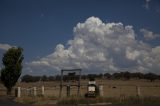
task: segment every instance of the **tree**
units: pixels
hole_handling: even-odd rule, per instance
[[[118,79],[122,78],[121,73],[115,73],[111,76],[115,79]]]
[[[49,76],[48,79],[50,81],[54,81],[55,79],[55,77],[53,76]]]
[[[144,77],[152,82],[156,80],[157,79],[157,75],[153,73],[147,73],[147,75],[146,73]]]
[[[47,81],[47,79],[48,79],[46,75],[43,75],[41,78],[42,81]]]
[[[4,66],[1,70],[1,80],[3,84],[7,89],[7,95],[10,95],[12,90],[12,87],[15,85],[19,78],[21,74],[22,66],[23,56],[22,51],[23,53],[23,49],[19,47],[17,48],[18,47],[13,47],[9,49],[8,50],[6,53],[5,52],[2,59],[3,65]]]
[[[105,73],[104,76],[105,78],[110,79],[111,79],[112,75],[108,73]]]
[[[29,75],[25,75],[21,78],[22,80],[20,81],[28,83],[29,82],[34,82],[34,80],[33,76]],[[38,81],[38,80],[37,79],[37,81]]]
[[[123,76],[126,80],[129,80],[131,77],[131,73],[127,72],[125,72],[124,71]]]
[[[134,78],[139,79],[143,79],[144,78],[144,74],[139,72],[135,72],[137,73],[131,73],[131,77]]]

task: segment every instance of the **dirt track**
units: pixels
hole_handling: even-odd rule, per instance
[[[2,97],[1,95],[0,100],[0,106],[32,106],[30,105],[22,104],[14,102],[12,97],[8,98],[9,97],[3,97],[5,96]]]

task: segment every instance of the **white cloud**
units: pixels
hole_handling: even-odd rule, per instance
[[[55,51],[47,56],[42,58],[38,60],[33,61],[27,65],[33,68],[38,68],[36,67],[43,68],[41,67],[50,68],[58,70],[66,68],[81,68],[84,70],[90,70],[90,71],[94,70],[102,72],[103,71],[108,71],[110,72],[123,71],[120,69],[125,68],[129,68],[129,71],[141,71],[143,72],[154,71],[158,73],[160,71],[156,71],[160,68],[158,61],[160,64],[160,47],[151,48],[150,46],[142,42],[135,39],[136,34],[135,33],[132,26],[125,26],[121,23],[103,23],[99,18],[95,17],[90,17],[83,23],[78,23],[74,29],[74,38],[71,40],[69,40],[66,46],[59,44],[56,46]],[[130,68],[130,67],[134,67],[135,68]],[[150,70],[153,69],[155,70]]]
[[[143,35],[146,40],[150,40],[155,39],[160,37],[160,35],[158,34],[153,33],[153,32],[146,29],[140,29],[140,31]]]
[[[4,50],[8,50],[9,48],[14,47],[8,44],[0,44],[0,49]]]
[[[137,59],[140,54],[140,52],[136,50],[133,51],[130,47],[127,47],[126,51],[126,55],[127,59],[133,60]]]

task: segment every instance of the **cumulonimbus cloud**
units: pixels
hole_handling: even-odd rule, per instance
[[[152,32],[153,31],[150,31],[146,29],[142,28],[141,30],[140,28],[140,31],[143,35],[146,40],[152,40],[158,38],[160,38],[160,35]]]
[[[160,68],[160,46],[155,47],[153,48],[147,44],[141,41],[136,40],[135,37],[136,35],[134,30],[132,26],[128,25],[126,26],[121,23],[122,22],[116,23],[106,23],[102,22],[99,18],[95,17],[90,17],[83,23],[78,23],[74,28],[74,38],[68,41],[67,45],[59,44],[57,45],[54,52],[38,60],[32,62],[28,64],[28,66],[33,68],[38,67],[53,68],[58,70],[66,68],[81,68],[84,70],[96,71],[101,72],[112,72],[123,71],[123,69],[130,69],[126,71],[136,71],[147,72],[152,71],[158,73],[158,69]]]

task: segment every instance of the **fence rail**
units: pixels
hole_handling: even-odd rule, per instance
[[[15,88],[15,95],[16,97],[27,96],[31,96],[44,95],[44,86],[40,87],[42,88],[37,87],[23,88],[19,87]]]
[[[130,96],[141,96],[139,97],[151,96],[160,97],[160,87],[158,86],[132,86],[134,85],[130,86],[126,85],[127,86],[121,85],[123,86],[118,85],[120,86],[110,85],[101,85],[100,87],[99,85],[100,92],[101,90],[100,95],[102,96],[109,97],[113,97]],[[56,86],[57,87],[46,87],[42,86],[42,87],[23,88],[20,89],[22,90],[17,90],[20,92],[16,92],[18,93],[21,92],[19,93],[21,94],[17,94],[17,98],[18,96],[19,95],[19,97],[24,96],[36,96],[40,95],[47,96],[53,96],[58,97],[60,87]],[[80,95],[83,96],[84,96],[87,91],[87,86],[81,86],[80,89]],[[71,95],[76,95],[77,91],[77,88],[75,86],[71,86],[70,89],[71,89],[70,91]],[[67,94],[67,89],[65,86],[62,91],[63,96],[66,96]]]
[[[160,86],[143,86],[129,85],[107,84],[103,85],[103,84],[99,86],[101,91],[100,93],[102,93],[99,95],[106,97],[117,97],[126,96],[124,97],[131,96],[149,97],[148,96],[160,97]],[[57,85],[50,87],[46,86],[32,87],[25,88],[23,87],[17,87],[13,89],[16,89],[12,91],[12,95],[15,95],[16,97],[31,96],[52,96],[59,97],[59,89],[60,89],[59,85]],[[80,88],[80,96],[84,96],[87,91],[87,84],[82,84]],[[70,95],[76,95],[77,93],[77,87],[73,86],[71,86],[70,89]],[[63,97],[67,96],[67,87],[64,87],[62,90],[62,95]],[[6,95],[6,89],[4,88],[0,88],[0,95]]]

